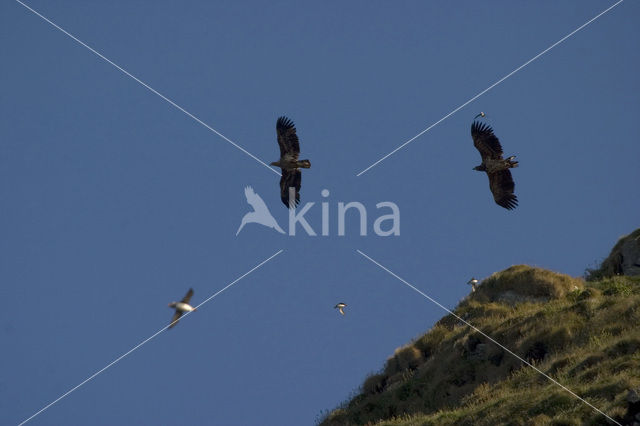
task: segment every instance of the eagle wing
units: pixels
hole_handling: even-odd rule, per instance
[[[513,193],[515,186],[511,173],[508,169],[488,174],[490,189],[497,204],[509,210],[514,209],[518,204],[517,196]]]
[[[300,200],[301,176],[301,171],[298,169],[293,170],[289,170],[283,169],[282,174],[280,181],[281,197],[282,202],[289,208],[297,206]],[[291,187],[295,188],[295,200],[289,200],[289,188]]]
[[[296,129],[292,121],[286,117],[283,116],[278,118],[276,126],[278,143],[280,150],[280,157],[285,159],[285,156],[293,157],[293,160],[297,160],[300,151],[298,138],[296,133]]]
[[[497,159],[501,158],[503,153],[501,145],[498,138],[494,135],[493,130],[490,126],[480,122],[474,121],[471,127],[471,133],[474,145],[480,153],[483,160],[486,158]]]
[[[185,296],[181,301],[183,303],[189,304],[189,302],[194,293],[192,288],[191,287]]]
[[[182,315],[182,312],[178,310],[177,309],[175,313],[172,318],[172,319],[168,328],[170,329],[175,326]]]

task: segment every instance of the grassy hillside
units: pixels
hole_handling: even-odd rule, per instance
[[[482,282],[478,289],[458,305],[455,313],[588,401],[618,421],[628,423],[628,390],[640,387],[640,277],[598,276],[596,281],[585,281],[546,270],[519,265],[497,273]],[[502,424],[525,425],[556,425],[607,424],[604,417],[477,332],[451,315],[446,315],[427,333],[395,351],[380,372],[370,375],[361,386],[360,393],[326,416],[320,425],[378,424],[383,425],[491,425]]]

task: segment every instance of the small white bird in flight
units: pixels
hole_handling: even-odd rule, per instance
[[[334,309],[338,309],[340,313],[340,314],[344,315],[345,314],[343,309],[347,306],[347,304],[340,302],[334,306]]]
[[[184,298],[179,302],[171,302],[168,306],[176,310],[174,315],[168,328],[170,329],[176,325],[184,312],[192,312],[198,309],[189,304],[190,299],[193,295],[193,289],[190,288]]]
[[[256,193],[254,191],[250,185],[245,188],[245,196],[248,203],[255,210],[246,214],[242,219],[241,224],[236,233],[237,236],[246,223],[257,223],[274,229],[283,235],[285,233],[278,224],[275,219],[271,214],[268,208],[260,196]]]
[[[479,281],[473,277],[466,283],[469,284],[472,286],[472,292],[475,292],[477,288],[478,283]]]

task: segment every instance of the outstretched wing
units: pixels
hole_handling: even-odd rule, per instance
[[[179,318],[182,316],[182,312],[178,310],[177,309],[174,315],[168,328],[170,329],[175,326],[178,322]]]
[[[194,293],[192,288],[191,287],[185,296],[181,301],[183,303],[189,304],[189,302]]]
[[[254,211],[258,212],[269,211],[266,205],[260,196],[256,193],[254,191],[250,185],[245,188],[245,196],[249,205],[251,205]]]
[[[300,200],[301,176],[301,172],[299,169],[291,170],[282,169],[282,176],[280,180],[281,198],[282,202],[289,208],[297,206]],[[292,187],[295,189],[295,200],[289,200],[289,188]]]
[[[488,174],[490,189],[497,204],[509,210],[514,209],[518,204],[517,196],[513,193],[515,186],[510,170],[504,170]]]
[[[293,157],[294,160],[297,160],[300,151],[298,138],[296,134],[296,129],[292,121],[286,117],[283,116],[278,118],[276,125],[278,143],[280,148],[280,157],[283,158],[287,156]]]
[[[503,153],[501,145],[497,137],[494,135],[493,130],[490,126],[480,122],[474,121],[471,127],[471,133],[474,145],[480,153],[483,160],[486,158],[496,159],[501,158]]]

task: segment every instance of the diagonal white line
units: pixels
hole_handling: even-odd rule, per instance
[[[19,426],[23,425],[28,422],[66,397],[102,373],[109,368],[117,363],[130,354],[138,349],[161,333],[167,330],[169,326],[177,322],[177,320],[165,326],[105,366],[68,391],[63,394],[20,423]],[[206,299],[195,308],[200,307],[226,290],[241,280],[245,277],[265,264],[284,251],[282,249],[277,252],[254,267]],[[179,319],[182,320],[191,314],[191,312],[187,312]]]
[[[358,177],[377,165],[427,132],[454,114],[512,76],[522,69],[542,56],[581,30],[624,1],[620,0],[615,3],[579,27],[533,57],[474,96],[453,110],[431,125],[393,150],[360,172],[356,176]]]
[[[114,62],[67,31],[20,0],[15,0],[20,4],[33,13],[75,41],[108,63],[141,85],[167,102],[171,105],[185,114],[226,141],[270,170],[280,176],[280,173],[236,143],[222,134],[218,131],[170,99]]]
[[[530,367],[549,380],[566,391],[570,394],[584,403],[617,425],[622,426],[621,424],[610,417],[602,411],[551,377],[492,338],[456,314],[452,311],[435,300],[381,264],[359,250],[355,250],[361,255],[403,283],[444,310],[466,325],[482,335],[495,344]]]

